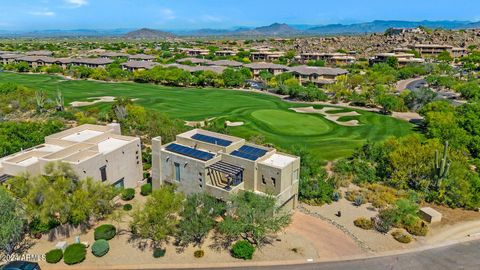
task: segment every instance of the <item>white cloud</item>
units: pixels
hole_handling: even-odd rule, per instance
[[[38,16],[55,16],[55,12],[49,11],[33,11],[28,13],[31,15]]]
[[[203,21],[212,22],[222,22],[222,19],[218,17],[210,15],[206,15],[202,16],[202,18]]]
[[[88,5],[88,1],[86,0],[65,0],[65,2],[75,8],[81,7],[87,5]]]
[[[172,20],[176,18],[175,13],[174,14],[173,10],[166,8],[162,8],[161,10],[160,8],[160,13],[163,17],[164,20]]]

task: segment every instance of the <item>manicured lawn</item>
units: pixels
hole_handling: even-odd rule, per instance
[[[173,118],[195,121],[216,117],[216,121],[243,121],[245,125],[230,128],[230,132],[234,135],[246,138],[258,134],[265,136],[267,142],[272,143],[281,148],[287,150],[303,147],[323,160],[331,160],[351,154],[354,149],[361,146],[367,140],[377,141],[382,140],[390,136],[401,136],[412,132],[413,126],[407,122],[370,112],[359,110],[360,116],[342,118],[342,120],[358,119],[362,125],[354,127],[340,126],[325,119],[319,114],[303,114],[292,112],[289,108],[294,107],[311,106],[307,105],[289,103],[273,96],[234,90],[204,89],[189,89],[159,86],[150,84],[122,83],[107,83],[87,81],[66,81],[59,77],[44,75],[16,74],[1,72],[0,77],[0,83],[9,82],[14,82],[38,89],[43,89],[49,92],[52,97],[57,88],[63,91],[66,103],[74,101],[86,101],[88,97],[108,96],[137,98],[139,104],[166,114]],[[108,108],[109,104],[104,103],[96,105],[102,108]]]

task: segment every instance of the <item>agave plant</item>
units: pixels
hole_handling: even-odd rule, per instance
[[[44,91],[42,90],[40,90],[35,92],[36,105],[36,109],[38,113],[41,113],[45,111],[45,105],[47,98],[47,97]]]
[[[59,111],[64,111],[64,98],[62,93],[57,87],[56,98],[55,96],[56,110]]]

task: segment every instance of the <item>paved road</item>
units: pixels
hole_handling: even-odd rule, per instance
[[[277,266],[271,266],[243,267],[238,269],[265,270],[318,270],[343,270],[347,269],[364,270],[428,270],[454,270],[459,269],[470,270],[476,270],[480,269],[480,240],[474,241],[426,250],[398,255],[393,255],[384,257],[361,259],[348,261],[317,263],[313,263],[297,265]],[[222,270],[233,269],[231,268],[217,268]],[[204,270],[213,268],[203,268]]]
[[[416,80],[412,81],[406,85],[406,89],[411,90],[409,91],[417,92],[421,89],[427,86],[427,83],[425,79],[421,78]],[[449,100],[453,106],[459,106],[463,104],[463,103],[458,101],[452,98],[456,95],[455,94],[450,92],[436,92],[439,98],[442,99]]]

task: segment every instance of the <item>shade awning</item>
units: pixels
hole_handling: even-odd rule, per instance
[[[209,166],[208,168],[231,176],[236,176],[243,172],[244,170],[243,168],[238,166],[221,161],[219,161]]]

